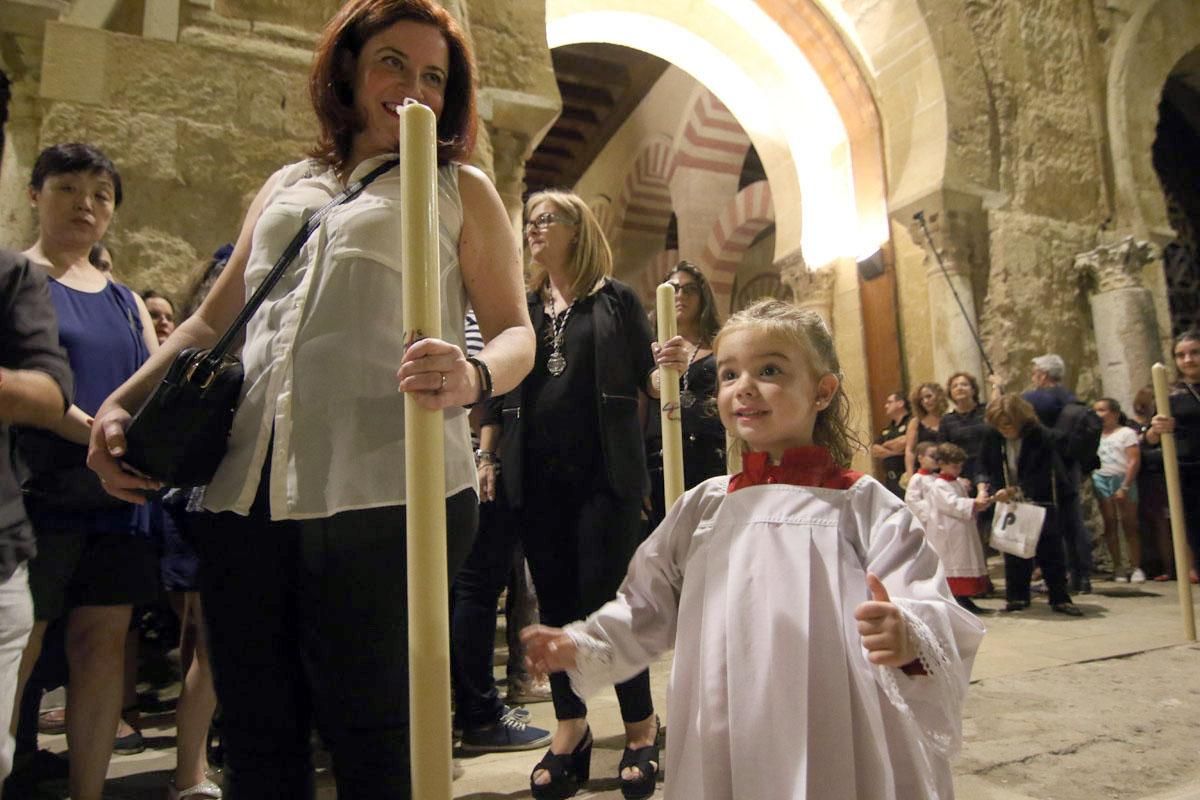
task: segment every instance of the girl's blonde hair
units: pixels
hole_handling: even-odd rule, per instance
[[[817,414],[812,435],[813,443],[827,448],[836,464],[848,468],[855,450],[865,447],[850,427],[850,403],[843,384],[843,377],[831,333],[819,315],[778,300],[768,299],[758,301],[731,316],[715,339],[714,350],[719,354],[721,342],[730,333],[748,330],[781,338],[798,347],[808,363],[814,382],[829,373],[838,378],[838,386],[828,405]],[[733,449],[741,456],[751,449],[744,440],[731,437]]]
[[[576,228],[575,242],[568,264],[568,269],[572,277],[571,292],[577,299],[591,294],[600,280],[611,277],[613,270],[613,261],[610,247],[599,223],[589,207],[577,194],[564,190],[550,189],[534,193],[525,203],[524,214],[527,221],[536,205],[546,201],[555,206],[557,212],[568,219]],[[527,288],[534,292],[539,292],[546,288],[548,277],[547,269],[534,263],[530,272]]]

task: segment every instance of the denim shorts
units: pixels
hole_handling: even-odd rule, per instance
[[[1120,488],[1124,481],[1124,475],[1105,475],[1094,471],[1091,476],[1094,488],[1098,496],[1105,499],[1112,497]],[[1137,503],[1137,484],[1131,484],[1127,491],[1127,499],[1132,502]]]

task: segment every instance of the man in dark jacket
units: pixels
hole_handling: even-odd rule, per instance
[[[1081,470],[1079,464],[1065,453],[1065,448],[1060,448],[1067,473],[1057,481],[1062,519],[1061,527],[1064,537],[1070,571],[1070,589],[1077,594],[1091,592],[1090,576],[1092,568],[1092,537],[1083,520],[1080,498]],[[1032,405],[1042,425],[1057,433],[1063,430],[1060,418],[1065,412],[1068,416],[1086,410],[1071,391],[1062,385],[1066,364],[1058,354],[1048,353],[1031,360],[1031,381],[1033,388],[1022,395]]]
[[[18,481],[12,466],[9,424],[50,427],[63,417],[72,394],[72,378],[66,355],[59,345],[57,323],[44,273],[20,255],[0,249],[0,738],[0,781],[10,773],[14,746],[9,731],[21,655],[33,624],[33,611],[25,562],[36,554],[33,532],[27,518]]]

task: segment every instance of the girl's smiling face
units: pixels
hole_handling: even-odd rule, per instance
[[[778,461],[786,449],[812,444],[814,427],[818,413],[827,406],[838,385],[838,379],[830,373],[815,379],[805,353],[799,346],[783,337],[746,328],[731,331],[722,336],[718,352],[718,409],[722,423],[730,433],[746,442],[752,450],[768,452],[774,461]]]

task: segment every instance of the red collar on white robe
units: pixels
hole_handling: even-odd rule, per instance
[[[805,446],[786,450],[778,466],[770,463],[768,452],[750,452],[743,456],[743,471],[730,480],[728,492],[732,492],[746,487],[768,484],[782,484],[837,489],[849,489],[863,474],[846,469],[835,463],[827,449],[819,446]]]
[[[732,492],[745,487],[768,484],[782,484],[837,489],[848,489],[862,477],[862,473],[844,468],[835,463],[827,449],[818,445],[786,449],[779,465],[771,464],[767,452],[753,452],[743,455],[743,471],[731,478],[728,491]],[[900,668],[905,674],[912,676],[927,674],[918,659]]]
[[[939,478],[946,481],[953,482],[957,480],[959,476],[955,476],[948,473],[943,472],[939,472],[937,476]]]
[[[917,470],[917,474],[928,476],[934,473],[932,471],[924,468],[920,468]]]

